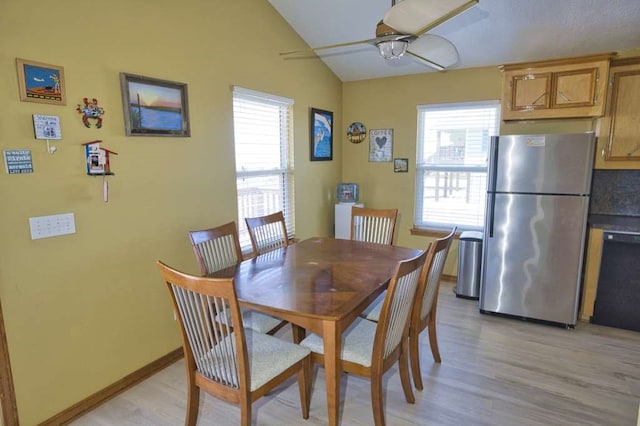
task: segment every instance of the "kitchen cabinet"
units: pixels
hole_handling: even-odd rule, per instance
[[[610,70],[609,89],[605,116],[599,120],[597,128],[598,135],[602,142],[599,148],[600,160],[596,162],[596,168],[640,168],[640,56],[612,61]]]
[[[524,120],[577,117],[595,117],[604,115],[609,63],[614,54],[602,54],[570,58],[505,65],[501,66],[503,73],[502,104],[502,120]]]
[[[589,231],[583,282],[581,307],[579,317],[581,320],[588,321],[593,314],[600,268],[600,262],[602,250],[603,236],[603,229],[591,227]]]

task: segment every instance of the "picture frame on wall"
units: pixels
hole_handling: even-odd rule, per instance
[[[315,108],[311,108],[310,113],[310,161],[331,161],[333,152],[333,112]]]
[[[42,103],[66,106],[64,68],[60,66],[17,58],[16,63],[18,75],[19,96],[21,101]]]
[[[397,173],[404,173],[408,172],[408,159],[406,158],[395,158],[394,161],[394,172]]]
[[[393,144],[393,129],[374,129],[370,130],[369,162],[392,162]]]
[[[188,105],[188,95],[187,84],[126,73],[120,73],[121,90],[124,114],[126,136],[155,136],[190,137],[190,127]]]

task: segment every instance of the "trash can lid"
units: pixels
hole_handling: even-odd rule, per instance
[[[459,239],[459,240],[463,240],[470,241],[468,240],[482,242],[483,238],[483,232],[477,231],[465,231],[460,234]]]

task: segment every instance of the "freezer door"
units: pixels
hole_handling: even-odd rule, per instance
[[[582,258],[588,201],[588,197],[508,194],[496,194],[494,205],[487,208],[493,208],[493,214],[488,214],[483,246],[483,272],[480,299],[481,310],[549,321],[565,324],[575,324],[577,316],[579,284],[581,280]],[[488,224],[493,218],[492,235]]]
[[[494,139],[491,160],[495,162],[491,169],[495,174],[495,191],[500,192],[536,193],[557,194],[588,194],[590,189],[595,143],[594,133],[552,135],[522,135],[500,136],[496,147]]]

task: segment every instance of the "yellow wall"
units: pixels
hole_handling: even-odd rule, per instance
[[[341,82],[319,60],[282,60],[277,52],[306,46],[265,0],[216,1],[116,0],[107,2],[26,0],[2,0],[0,8],[0,149],[31,149],[35,173],[21,176],[0,174],[1,211],[0,232],[0,287],[21,425],[31,425],[44,420],[181,345],[166,291],[154,263],[158,259],[189,272],[198,271],[187,237],[187,230],[214,226],[236,218],[231,85],[237,85],[294,99],[294,117],[297,238],[332,234],[333,191],[340,178],[342,152],[336,149],[333,162],[309,162],[308,115],[311,106],[334,111],[335,129],[343,128]],[[188,138],[125,137],[119,80],[120,71],[188,83],[192,137]],[[65,67],[67,106],[19,102],[15,58],[27,59]],[[86,176],[82,143],[101,138],[104,146],[120,154],[110,161],[115,176],[108,178],[111,190],[109,203],[102,202],[102,178]],[[74,212],[77,231],[74,235],[31,241],[28,217]],[[59,115],[63,136],[54,155],[47,155],[44,142],[33,139],[32,114]],[[103,129],[85,128],[75,107],[84,97],[97,98],[106,111]],[[341,146],[342,132],[336,132],[335,147]]]

